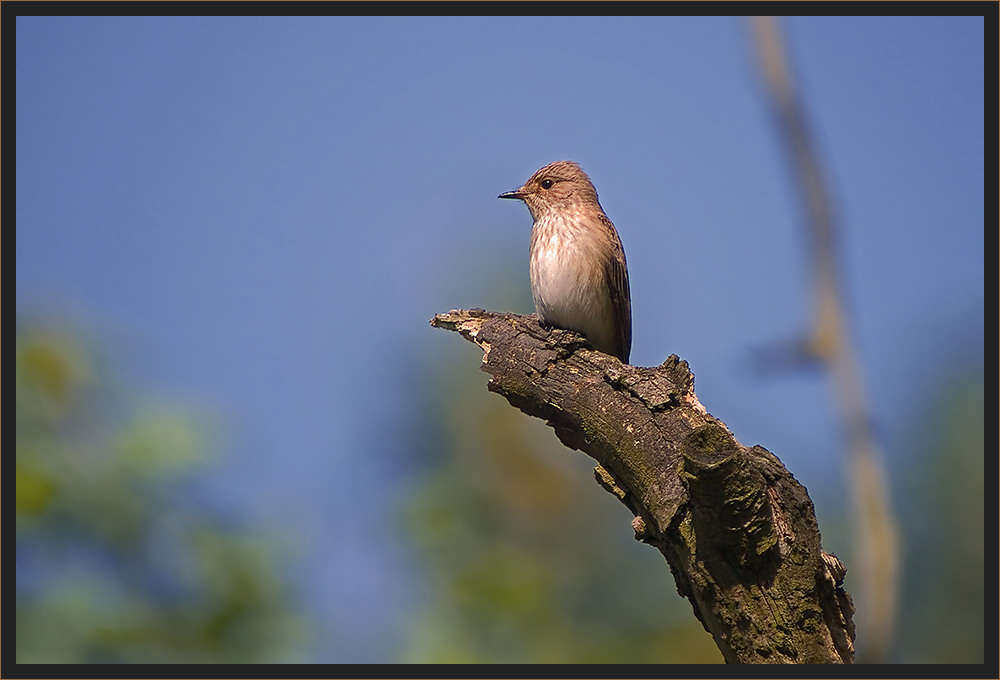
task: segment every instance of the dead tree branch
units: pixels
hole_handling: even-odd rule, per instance
[[[838,559],[821,551],[819,530],[810,496],[773,454],[758,446],[747,448],[740,444],[724,424],[706,412],[696,398],[688,365],[674,354],[657,368],[634,367],[589,348],[581,336],[568,331],[542,329],[536,317],[471,310],[455,310],[432,318],[432,326],[457,331],[484,350],[482,369],[492,376],[487,386],[525,413],[546,420],[564,444],[597,460],[596,480],[631,510],[636,538],[657,548],[666,557],[680,593],[691,601],[694,611],[729,663],[851,663],[853,659],[853,606],[842,586],[845,569]]]

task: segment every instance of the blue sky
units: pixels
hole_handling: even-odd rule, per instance
[[[821,513],[842,488],[838,426],[826,383],[815,374],[761,381],[746,367],[752,348],[791,338],[809,321],[809,281],[797,195],[759,81],[746,23],[742,18],[389,17],[209,18],[17,18],[16,109],[16,283],[18,310],[44,306],[73,311],[120,344],[142,388],[208,403],[227,422],[228,454],[211,488],[259,522],[298,537],[307,587],[317,610],[357,628],[337,653],[340,660],[377,660],[371,636],[391,625],[408,587],[394,549],[372,539],[379,516],[355,497],[330,495],[331,482],[349,465],[359,490],[375,488],[387,470],[375,437],[384,404],[406,411],[419,395],[400,396],[399,368],[409,361],[462,361],[479,370],[460,337],[427,327],[432,314],[457,307],[505,308],[528,313],[527,254],[530,218],[523,206],[495,199],[549,161],[575,159],[589,172],[623,240],[630,268],[634,323],[632,363],[653,366],[674,352],[691,363],[701,401],[747,444],[760,443],[774,451],[810,490]],[[836,206],[846,296],[876,419],[885,437],[890,467],[906,465],[901,424],[912,415],[927,375],[914,370],[928,351],[982,353],[984,289],[983,138],[983,18],[801,17],[783,21],[790,53]],[[523,286],[511,294],[498,280]]]

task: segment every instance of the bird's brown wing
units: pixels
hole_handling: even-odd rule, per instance
[[[611,230],[616,247],[612,256],[607,260],[606,279],[608,284],[612,306],[618,332],[618,341],[619,351],[617,355],[624,363],[628,364],[631,347],[632,333],[630,291],[625,255],[619,238],[612,225]]]

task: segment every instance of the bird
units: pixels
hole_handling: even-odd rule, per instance
[[[578,163],[563,160],[552,163],[538,170],[518,189],[500,194],[497,198],[522,200],[533,218],[529,256],[529,270],[532,294],[536,310],[543,326],[570,330],[582,334],[594,349],[616,357],[624,363],[628,364],[631,348],[631,301],[626,258],[619,234],[599,203],[596,188]]]

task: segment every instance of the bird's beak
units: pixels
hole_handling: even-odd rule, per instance
[[[526,195],[522,189],[518,189],[500,194],[497,198],[506,199],[523,199]]]

